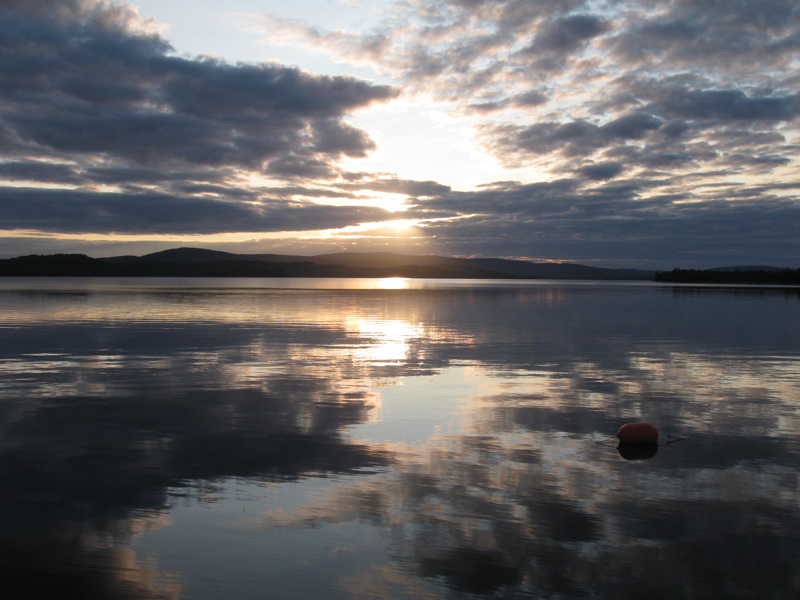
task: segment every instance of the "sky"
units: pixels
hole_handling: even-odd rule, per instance
[[[316,254],[345,251],[374,251],[577,262],[589,265],[664,269],[748,265],[800,268],[800,4],[795,0],[313,0],[143,0],[133,3],[87,0],[0,0],[0,258],[29,254],[83,253],[96,257],[148,253],[183,245],[244,253]]]

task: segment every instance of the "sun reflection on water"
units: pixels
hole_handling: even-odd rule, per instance
[[[377,281],[376,286],[379,289],[393,290],[398,289],[408,289],[409,285],[408,279],[403,277],[390,277],[388,278],[384,278]]]
[[[410,349],[410,345],[413,340],[422,337],[424,333],[423,327],[403,320],[361,320],[358,324],[358,332],[361,337],[373,340],[356,351],[356,358],[361,361],[376,364],[401,361],[405,360]]]

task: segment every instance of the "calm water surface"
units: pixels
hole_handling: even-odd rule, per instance
[[[0,279],[0,572],[7,598],[203,599],[688,598],[796,598],[800,593],[800,295],[797,290],[595,283],[366,280],[138,280]],[[689,438],[629,457],[610,440],[623,422],[650,420],[664,433]]]

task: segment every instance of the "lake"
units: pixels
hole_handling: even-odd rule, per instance
[[[680,598],[796,598],[800,592],[800,290],[771,288],[542,281],[167,279],[120,280],[0,279],[0,570],[8,597],[76,599],[211,599]],[[658,447],[617,448],[616,432],[625,422],[650,421],[662,431]]]

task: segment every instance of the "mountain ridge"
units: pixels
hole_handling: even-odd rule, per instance
[[[536,262],[501,258],[465,258],[430,255],[412,255],[390,252],[343,252],[308,256],[272,254],[239,254],[202,248],[179,247],[139,256],[128,255],[94,258],[78,254],[32,255],[0,260],[0,276],[161,277],[373,277],[512,279],[598,280],[680,281],[705,282],[746,281],[742,278],[770,281],[769,273],[785,278],[780,267],[722,267],[700,271],[677,269],[671,272],[637,269],[602,268],[573,263]]]
[[[343,252],[308,256],[269,254],[237,254],[207,249],[182,247],[166,250],[137,257],[122,256],[99,259],[113,263],[132,263],[149,260],[173,263],[200,263],[215,260],[250,261],[285,264],[308,263],[331,266],[338,265],[351,269],[407,269],[411,267],[453,271],[453,276],[470,277],[470,273],[479,278],[569,279],[613,280],[617,279],[652,280],[657,271],[638,269],[613,269],[587,266],[576,263],[535,262],[500,258],[463,258],[432,255],[409,255],[391,252]]]

